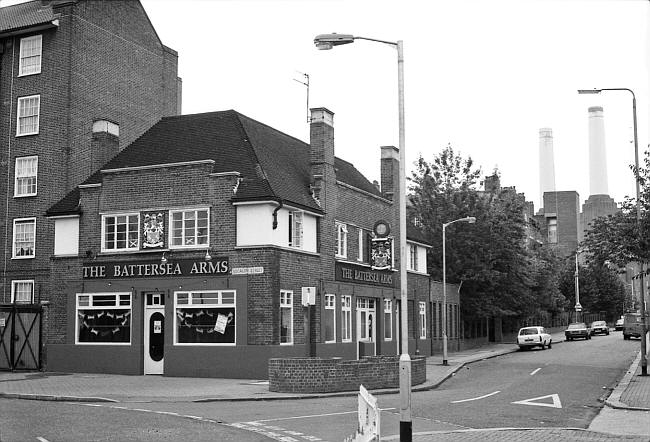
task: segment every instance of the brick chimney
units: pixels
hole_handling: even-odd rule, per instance
[[[91,149],[90,156],[91,160],[90,169],[90,174],[98,169],[119,153],[119,125],[107,120],[97,120],[93,122],[92,130]]]
[[[310,156],[311,178],[310,187],[314,197],[319,203],[324,210],[327,205],[327,185],[335,186],[336,180],[334,168],[334,136],[333,119],[334,113],[324,107],[310,109],[311,113],[310,128]]]
[[[399,192],[399,149],[394,146],[382,146],[381,149],[381,190],[384,197],[390,200],[395,200],[394,195]]]

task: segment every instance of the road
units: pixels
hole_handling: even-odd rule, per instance
[[[518,352],[468,365],[436,389],[412,394],[413,432],[477,428],[524,427],[574,427],[587,428],[602,406],[599,398],[604,397],[626,370],[638,350],[638,341],[624,341],[618,332],[606,336],[597,336],[590,340],[560,343],[547,350],[538,349]],[[357,402],[355,397],[308,400],[244,402],[179,403],[66,404],[21,401],[24,409],[19,412],[25,417],[46,410],[49,421],[37,422],[33,430],[22,434],[15,424],[8,427],[18,436],[24,434],[30,437],[4,440],[35,440],[35,434],[48,440],[177,440],[176,436],[186,431],[186,440],[204,440],[206,434],[218,434],[218,440],[340,441],[355,431]],[[382,395],[377,397],[382,411],[382,437],[399,434],[399,395]],[[65,437],[68,430],[80,427],[97,431],[98,439]],[[5,427],[9,401],[0,401],[0,423]],[[112,434],[119,435],[114,439],[106,438]],[[174,413],[180,415],[166,415],[159,412]],[[79,420],[86,412],[89,417]]]

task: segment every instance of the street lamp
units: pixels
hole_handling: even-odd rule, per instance
[[[641,224],[640,189],[639,167],[638,148],[636,98],[634,92],[628,88],[600,88],[602,89],[578,90],[578,94],[599,94],[604,91],[628,91],[632,96],[633,135],[634,137],[635,163],[636,199],[636,220],[639,238],[639,242],[641,238]],[[642,331],[641,346],[641,358],[642,376],[647,376],[647,366],[646,343],[647,324],[645,314],[645,299],[643,275],[643,263],[641,263],[640,311]]]
[[[398,85],[399,150],[399,180],[400,184],[399,197],[399,232],[400,266],[401,334],[401,352],[399,366],[400,403],[400,441],[407,442],[412,441],[411,388],[411,361],[408,351],[408,300],[406,260],[407,252],[406,229],[406,179],[405,166],[406,162],[405,149],[405,128],[404,105],[403,40],[394,42],[345,34],[330,33],[317,35],[314,39],[314,43],[319,50],[328,50],[336,46],[352,43],[356,40],[365,40],[377,42],[392,46],[397,49]]]
[[[579,271],[578,257],[582,250],[577,249],[575,256],[575,309],[576,317],[575,322],[580,322],[579,318],[579,314],[582,309],[580,302],[579,283],[579,275],[578,271]]]
[[[471,217],[460,218],[442,225],[442,240],[443,274],[443,298],[442,319],[443,341],[443,365],[448,365],[447,350],[447,306],[446,283],[446,227],[457,222],[462,222],[475,223],[476,217]]]

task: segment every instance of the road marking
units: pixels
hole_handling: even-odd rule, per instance
[[[537,372],[541,370],[541,367],[536,369],[530,373],[531,376],[535,375]]]
[[[491,393],[478,397],[460,400],[450,402],[453,403],[460,403],[465,402],[478,400],[492,396],[496,394],[500,393],[500,391],[496,391]]]
[[[41,442],[49,442],[48,440],[42,437],[36,437],[37,440]]]
[[[528,405],[548,407],[555,408],[562,408],[561,402],[558,394],[552,394],[550,395],[542,396],[524,400],[512,402],[512,404]],[[542,399],[546,399],[547,398],[552,398],[553,404],[534,402]]]

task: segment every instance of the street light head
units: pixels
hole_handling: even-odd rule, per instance
[[[354,42],[354,36],[347,34],[342,34],[333,33],[329,34],[323,34],[317,35],[314,39],[314,43],[318,50],[327,50],[331,49],[335,46],[346,44]]]
[[[588,89],[586,90],[582,89],[577,91],[580,94],[599,94],[603,91],[600,89]]]
[[[474,217],[468,217],[466,218],[467,222],[471,224],[476,222],[476,218]]]

